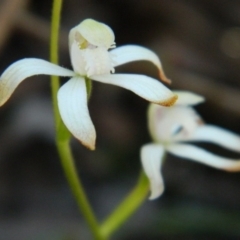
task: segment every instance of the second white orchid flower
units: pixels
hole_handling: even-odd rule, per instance
[[[170,108],[166,108],[153,104],[150,105],[148,115],[148,121],[150,133],[155,143],[151,143],[144,145],[141,149],[141,159],[144,170],[150,182],[151,195],[149,199],[156,199],[164,192],[164,184],[161,172],[161,167],[164,160],[164,156],[167,152],[182,158],[194,161],[219,169],[230,171],[240,171],[240,160],[231,159],[219,156],[193,145],[185,142],[202,142],[210,142],[240,153],[240,136],[216,126],[204,124],[201,118],[197,113],[190,105],[194,105],[203,101],[203,98],[197,95],[187,92],[177,92],[179,99],[176,105]]]
[[[178,97],[174,94],[160,82],[150,77],[137,74],[114,74],[114,68],[118,66],[132,61],[145,60],[152,62],[159,70],[161,79],[167,82],[169,81],[164,74],[160,61],[156,54],[149,50],[143,47],[133,45],[129,45],[117,48],[109,52],[108,50],[115,47],[115,39],[113,31],[105,24],[90,19],[86,19],[70,31],[69,38],[69,47],[71,60],[73,71],[64,68],[41,59],[32,58],[19,60],[8,67],[3,73],[0,78],[0,106],[6,102],[20,83],[28,77],[39,74],[52,75],[67,77],[71,77],[71,79],[61,87],[58,93],[58,105],[61,117],[64,123],[71,133],[85,146],[93,150],[95,147],[96,134],[95,129],[90,117],[87,105],[87,90],[85,80],[87,78],[100,82],[119,86],[127,89],[135,93],[149,101],[165,106],[172,106]]]

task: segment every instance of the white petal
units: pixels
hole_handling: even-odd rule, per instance
[[[73,76],[76,74],[72,71],[64,68],[41,59],[29,58],[27,59],[23,59],[16,62],[9,66],[3,73],[0,78],[0,106],[4,104],[9,98],[19,84],[28,77],[35,75],[42,74],[46,75],[67,76]]]
[[[170,80],[165,76],[159,57],[152,51],[144,47],[139,46],[135,45],[128,45],[120,47],[114,49],[110,52],[113,56],[114,62],[114,67],[130,62],[144,60],[152,62],[159,70],[159,75],[162,80],[167,83],[171,83],[171,80]]]
[[[95,145],[96,135],[95,129],[90,117],[87,104],[87,94],[85,82],[84,78],[75,77],[71,79],[61,87],[58,93],[58,102],[60,114],[64,123],[71,133],[84,145],[93,151],[95,149]]]
[[[240,152],[240,136],[222,128],[212,125],[203,125],[198,127],[192,136],[191,135],[190,141],[202,141],[214,143],[234,151]]]
[[[228,171],[240,171],[240,160],[236,160],[218,156],[198,147],[192,145],[186,144],[172,144],[166,147],[167,151],[179,157],[184,158],[198,162],[218,169],[222,169]]]
[[[164,185],[162,176],[161,171],[161,167],[164,159],[164,151],[165,153],[163,146],[156,144],[145,144],[141,149],[141,160],[143,167],[145,173],[149,179],[150,183],[151,194],[149,198],[150,199],[152,200],[157,198],[163,193],[164,189]]]
[[[196,105],[201,103],[205,101],[204,97],[200,95],[190,92],[186,91],[185,91],[173,91],[177,96],[178,94],[178,99],[176,103],[176,105]]]
[[[170,106],[174,104],[178,97],[174,94],[160,82],[155,79],[149,77],[144,75],[132,74],[110,74],[108,75],[95,75],[91,77],[94,80],[104,83],[112,84],[118,86],[125,88],[129,90],[151,102],[161,105],[166,106]]]

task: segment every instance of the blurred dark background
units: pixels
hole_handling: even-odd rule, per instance
[[[109,25],[115,32],[117,46],[133,43],[148,47],[159,55],[167,75],[173,82],[171,89],[184,89],[204,95],[208,101],[196,108],[207,123],[218,125],[240,134],[240,1],[212,0],[150,0],[146,1],[128,0],[65,0],[63,6],[60,45],[60,65],[71,68],[68,50],[68,31],[85,18],[93,18]],[[0,240],[62,240],[91,239],[89,232],[77,208],[64,177],[54,143],[54,124],[53,124],[49,76],[37,76],[28,79],[19,86],[9,101],[0,110]],[[147,201],[139,210],[112,238],[124,240],[141,239],[240,239],[240,173],[227,173],[175,157],[169,156],[163,170],[166,188],[162,197],[154,201]],[[146,124],[146,111],[148,103],[134,94],[123,89],[94,82],[92,98],[89,105],[92,118],[97,131],[97,151],[90,152],[73,139],[72,144],[77,166],[88,195],[99,220],[103,220],[135,184],[140,168],[139,150],[142,145],[151,141]],[[1,72],[16,60],[27,57],[49,59],[49,36],[51,9],[51,0],[0,0],[0,68]],[[157,69],[145,61],[125,65],[116,69],[117,72],[141,73],[157,78]],[[239,156],[208,145],[202,145],[220,155],[239,158]]]

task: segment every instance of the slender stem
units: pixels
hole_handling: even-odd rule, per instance
[[[62,0],[53,0],[52,18],[51,25],[50,47],[50,61],[53,63],[58,64],[58,44],[59,34],[60,20],[62,4]],[[52,96],[53,106],[54,116],[56,124],[56,129],[58,129],[60,124],[61,120],[58,108],[57,99],[57,94],[60,84],[59,77],[57,76],[51,76],[51,84]]]
[[[141,172],[138,181],[137,185],[134,188],[130,193],[114,211],[102,224],[101,227],[101,231],[103,236],[108,237],[115,231],[133,214],[142,204],[146,198],[149,190],[149,182],[142,170]]]
[[[97,221],[94,215],[90,205],[88,201],[79,178],[76,169],[73,159],[71,151],[69,146],[69,142],[63,141],[58,141],[57,144],[58,150],[63,168],[70,187],[78,205],[80,210],[89,226],[94,236],[94,239],[99,240],[105,240],[106,238],[101,234],[99,226]]]
[[[100,228],[90,205],[88,201],[81,182],[78,176],[72,155],[70,145],[70,139],[71,135],[66,128],[61,119],[58,107],[57,97],[57,93],[59,89],[60,85],[59,77],[53,76],[51,78],[52,99],[53,101],[54,115],[56,126],[57,135],[56,142],[58,152],[61,160],[62,166],[64,171],[69,185],[75,198],[80,210],[82,213],[94,236],[95,240],[104,240],[107,239],[101,235]],[[51,31],[50,54],[50,59],[52,63],[58,64],[58,42],[59,34],[60,16],[62,5],[62,0],[53,0],[53,7],[52,16]]]

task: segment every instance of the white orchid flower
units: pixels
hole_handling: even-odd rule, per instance
[[[164,160],[164,157],[167,152],[182,158],[198,162],[215,168],[233,172],[236,171],[240,171],[240,160],[231,159],[216,155],[191,144],[184,142],[208,142],[213,143],[234,151],[240,152],[240,136],[219,127],[212,125],[205,124],[201,118],[197,113],[190,105],[194,105],[203,101],[203,97],[187,92],[177,92],[179,99],[174,107],[166,108],[154,104],[150,104],[148,115],[148,121],[150,133],[155,143],[150,143],[141,147],[141,159],[144,170],[149,179],[151,194],[149,199],[156,199],[163,193],[164,187],[163,178],[161,172],[161,167]]]
[[[72,29],[69,34],[69,45],[70,55],[73,71],[51,63],[41,59],[31,58],[19,60],[8,67],[3,73],[0,78],[0,106],[6,102],[12,94],[17,86],[25,79],[34,75],[42,74],[66,77],[71,77],[71,79],[61,87],[58,93],[58,105],[61,117],[64,123],[71,133],[84,145],[92,150],[95,148],[96,132],[90,117],[87,105],[87,93],[85,79],[88,78],[99,82],[116,85],[127,89],[147,100],[165,106],[172,106],[178,97],[157,80],[147,76],[136,74],[114,74],[114,68],[118,66],[132,61],[143,60],[149,61],[156,65],[163,81],[169,82],[163,71],[160,60],[155,53],[141,46],[129,45],[117,48],[109,52],[108,50],[115,47],[114,34],[110,27],[104,24],[90,19],[86,19],[77,26]]]

